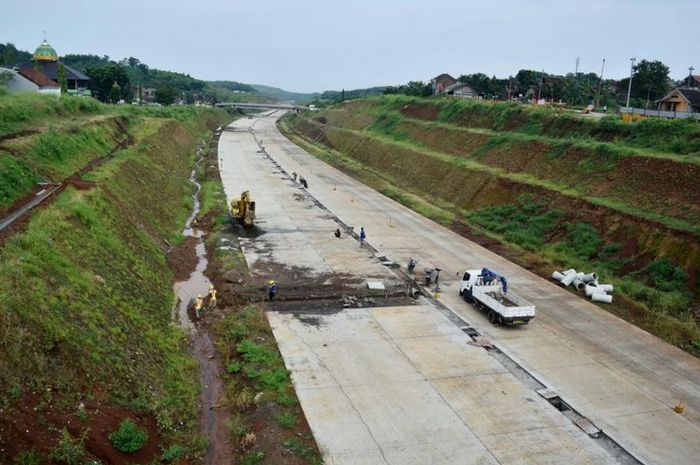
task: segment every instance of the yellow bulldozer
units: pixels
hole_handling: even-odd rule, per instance
[[[249,191],[244,191],[239,197],[235,197],[231,202],[230,207],[230,212],[235,222],[239,223],[246,229],[252,228],[254,224],[255,214],[255,203],[252,199],[251,195]]]

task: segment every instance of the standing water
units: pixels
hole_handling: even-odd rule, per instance
[[[193,210],[186,223],[182,236],[198,238],[195,250],[198,261],[196,267],[187,280],[176,282],[173,289],[178,299],[177,305],[173,310],[173,317],[188,334],[193,344],[193,353],[199,364],[202,389],[199,399],[202,425],[202,431],[209,443],[204,463],[208,465],[224,464],[230,455],[227,449],[227,433],[224,425],[225,413],[218,408],[223,394],[223,387],[218,374],[219,369],[215,356],[215,349],[208,332],[199,328],[194,320],[194,314],[188,314],[188,308],[192,308],[197,295],[201,294],[207,303],[207,295],[211,283],[204,273],[208,263],[204,242],[204,232],[198,229],[194,221],[200,211],[201,205],[198,197],[202,185],[196,180],[196,171],[202,159],[201,149],[197,149],[198,158],[189,179],[196,187],[193,197]],[[214,311],[207,308],[204,313]]]

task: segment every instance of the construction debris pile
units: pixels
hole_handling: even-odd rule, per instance
[[[612,296],[608,294],[614,291],[614,286],[611,284],[600,284],[598,281],[598,276],[596,272],[587,273],[577,272],[574,268],[563,271],[555,271],[551,274],[553,279],[559,282],[565,287],[572,285],[576,290],[581,291],[594,302],[612,303]]]

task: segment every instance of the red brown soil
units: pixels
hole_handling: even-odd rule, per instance
[[[83,405],[87,415],[84,421],[78,415],[78,404],[71,408],[59,407],[62,403],[59,394],[48,391],[45,395],[34,393],[25,394],[11,404],[8,408],[0,409],[0,456],[6,458],[9,464],[20,452],[34,450],[42,456],[41,465],[53,463],[47,458],[57,445],[64,427],[75,439],[83,437],[86,459],[92,459],[106,465],[118,465],[150,463],[160,455],[160,448],[156,420],[151,416],[129,412],[123,408],[98,400],[84,400]],[[133,419],[139,427],[147,431],[148,437],[146,445],[136,453],[127,455],[114,448],[109,439],[109,435],[118,429],[120,422],[128,418]]]
[[[176,281],[183,281],[187,279],[195,269],[198,262],[195,249],[198,239],[193,236],[188,236],[180,243],[168,252],[166,258],[168,265],[174,273]]]

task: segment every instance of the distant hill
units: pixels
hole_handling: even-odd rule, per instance
[[[320,96],[320,100],[327,100],[333,102],[338,102],[342,100],[347,100],[367,97],[379,95],[382,95],[387,86],[379,86],[375,87],[340,91],[334,90],[324,91]]]
[[[188,102],[200,99],[217,102],[255,102],[294,101],[299,102],[309,100],[320,94],[309,94],[289,92],[278,88],[261,85],[252,85],[239,82],[226,80],[216,81],[206,81],[190,76],[189,74],[151,68],[137,58],[131,57],[120,60],[115,60],[106,55],[101,56],[93,54],[67,54],[61,57],[62,62],[90,76],[90,68],[94,69],[110,66],[116,66],[124,70],[128,76],[131,89],[125,93],[130,94],[136,87],[149,88],[169,87],[174,89],[178,95],[183,95]],[[31,52],[19,50],[11,43],[0,43],[0,65],[10,67],[19,65],[31,59]]]
[[[314,99],[320,95],[319,93],[304,93],[290,92],[279,88],[257,84],[251,84],[252,87],[260,94],[268,96],[281,101],[294,101],[299,103]]]

